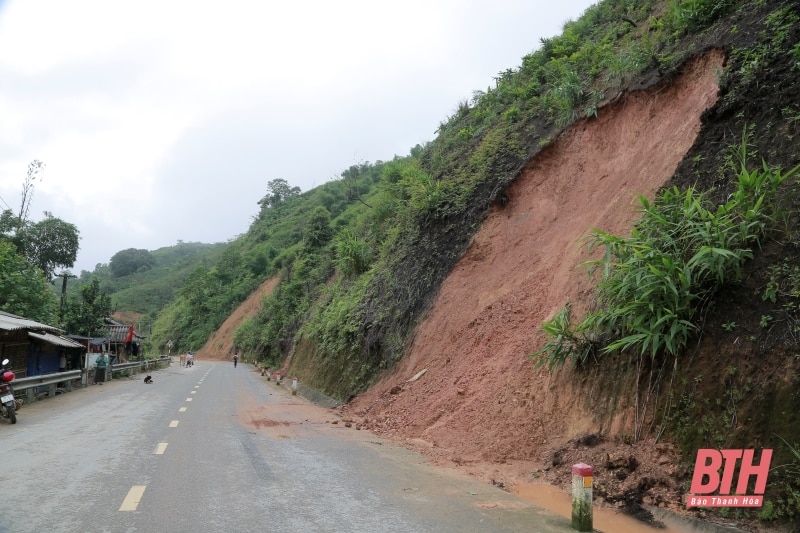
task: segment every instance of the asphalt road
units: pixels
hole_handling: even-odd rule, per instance
[[[201,361],[187,369],[174,364],[168,369],[152,372],[154,384],[144,385],[141,375],[81,389],[23,407],[16,425],[0,420],[0,532],[298,532],[572,532],[568,521],[503,491],[454,471],[427,466],[424,458],[365,432],[332,423],[337,416],[265,380],[245,365]]]

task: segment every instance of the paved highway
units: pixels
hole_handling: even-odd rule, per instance
[[[16,426],[0,420],[0,532],[273,532],[570,532],[569,520],[540,509],[501,490],[458,473],[426,465],[422,457],[368,433],[334,423],[336,415],[264,380],[247,365],[201,361],[187,369],[174,364],[168,369],[152,372],[154,384],[144,384],[141,375],[92,386],[22,407]]]

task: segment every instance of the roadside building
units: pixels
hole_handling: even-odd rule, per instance
[[[93,343],[98,340],[102,340],[102,344],[107,347],[106,352],[110,354],[112,363],[125,362],[138,358],[141,353],[141,343],[145,338],[135,330],[135,324],[125,325],[110,318],[106,318],[107,336],[102,339],[93,339]]]
[[[134,325],[126,325],[109,318],[105,318],[103,330],[99,331],[100,336],[91,337],[75,335],[66,336],[80,343],[85,353],[96,355],[102,353],[108,354],[111,363],[127,362],[138,357],[141,353],[141,344],[145,337],[137,332]]]
[[[0,311],[0,360],[9,358],[11,368],[18,377],[34,376],[58,372],[61,355],[65,355],[68,361],[75,359],[75,355],[79,357],[84,348],[80,343],[63,335],[63,331],[59,328]]]

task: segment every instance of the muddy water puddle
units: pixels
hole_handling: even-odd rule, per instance
[[[660,528],[654,528],[637,520],[612,509],[593,507],[593,526],[595,530],[607,533],[685,533],[690,530],[674,529],[670,527]],[[528,484],[515,487],[513,493],[523,499],[564,517],[571,518],[571,496],[556,487],[545,484]]]

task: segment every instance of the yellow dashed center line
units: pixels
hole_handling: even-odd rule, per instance
[[[131,488],[120,506],[119,511],[136,511],[143,496],[146,486],[142,485],[136,485]],[[153,453],[156,455],[163,455],[167,449],[168,443],[164,442],[158,444]],[[170,429],[179,426],[179,420],[172,420],[169,425]],[[187,412],[187,407],[180,407],[178,412]],[[203,380],[201,379],[198,384],[193,388],[198,389]],[[185,401],[191,402],[193,398],[189,396]],[[193,390],[190,394],[195,394],[197,390]]]
[[[127,495],[120,506],[119,511],[135,511],[140,503],[141,499],[146,488],[146,486],[133,486],[129,491]]]

